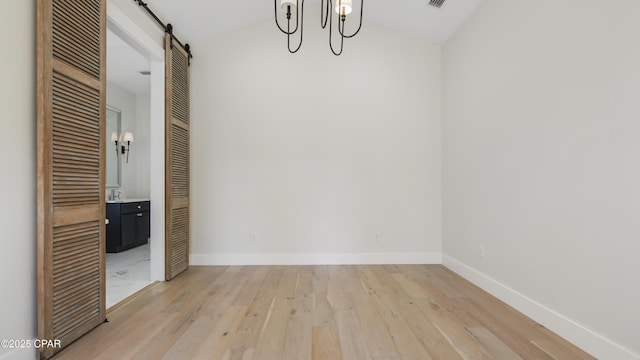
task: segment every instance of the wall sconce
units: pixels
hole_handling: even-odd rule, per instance
[[[130,144],[135,141],[132,132],[124,132],[119,136],[117,132],[113,132],[111,136],[111,141],[115,143],[117,154],[119,151],[123,154],[127,154],[126,161],[128,164],[128,160],[130,148]],[[119,145],[120,142],[120,147]],[[125,145],[126,142],[126,147]]]

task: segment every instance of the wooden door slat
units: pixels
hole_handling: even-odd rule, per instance
[[[190,169],[189,116],[189,69],[188,56],[179,46],[173,46],[171,37],[167,35],[165,43],[166,56],[165,60],[166,82],[165,100],[166,132],[165,142],[166,146],[165,171],[166,171],[165,190],[166,203],[165,216],[166,229],[165,270],[167,280],[172,279],[187,269],[189,265],[189,223]]]
[[[106,0],[69,1],[65,0],[37,0],[37,240],[38,274],[38,339],[61,340],[62,349],[106,320],[105,281],[105,225],[105,164],[105,100],[106,72],[105,68],[106,20]],[[39,359],[47,359],[59,352],[61,348],[39,348]]]

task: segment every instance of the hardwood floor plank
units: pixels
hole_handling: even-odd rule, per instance
[[[329,359],[333,360],[390,359],[450,360],[461,359],[575,359],[590,360],[594,358],[568,342],[440,265],[371,265],[351,266],[334,265],[330,266],[260,266],[192,267],[172,281],[157,284],[108,313],[110,321],[97,328],[58,354],[54,359],[181,359],[270,360]]]
[[[313,294],[313,286],[312,282],[313,276],[311,272],[301,272],[299,276],[292,308],[290,312],[289,323],[283,353],[283,359],[311,360],[312,355],[312,336],[314,299]]]
[[[508,324],[509,320],[502,316],[496,316],[493,314],[500,314],[501,312],[495,312],[497,308],[488,308],[480,307],[469,300],[465,300],[460,302],[462,310],[475,315],[482,323],[485,328],[494,334],[511,349],[522,357],[528,359],[552,359],[548,355],[532,344],[525,334],[528,331],[521,328],[513,327]],[[502,314],[504,314],[505,309],[502,309]]]
[[[256,294],[251,301],[248,309],[240,325],[239,332],[231,346],[230,351],[230,359],[234,360],[245,359],[251,359],[265,322],[275,295],[276,289],[281,278],[284,269],[281,267],[270,267],[261,285]]]
[[[171,349],[169,349],[162,358],[164,360],[170,360],[191,359],[202,343],[206,337],[213,329],[219,317],[215,316],[206,315],[195,320],[175,343]]]
[[[249,306],[253,300],[256,295],[269,271],[269,267],[265,266],[261,266],[257,267],[246,267],[252,270],[251,274],[246,280],[242,287],[241,291],[237,295],[233,302],[233,305],[240,306]]]
[[[574,347],[570,348],[565,346],[563,342],[556,341],[552,340],[536,340],[531,342],[554,359],[557,360],[578,360],[585,359],[589,356],[582,351]]]
[[[158,316],[166,306],[183,292],[202,291],[202,288],[195,290],[200,286],[200,282],[210,279],[215,279],[221,272],[219,267],[201,268],[193,267],[188,270],[189,276],[182,277],[170,283],[166,282],[160,283],[145,293],[143,297],[133,299],[129,304],[110,313],[107,322],[90,332],[74,344],[56,355],[56,359],[93,359],[106,352],[109,347],[125,338],[132,336],[139,326]]]
[[[242,319],[247,309],[245,306],[231,306],[220,318],[215,324],[212,330],[205,337],[192,359],[213,360],[221,359],[225,354],[231,343],[238,331],[238,326]]]
[[[418,284],[411,279],[407,274],[403,273],[394,273],[390,275],[400,286],[406,293],[410,297],[417,299],[424,299],[429,298],[428,293]]]
[[[360,322],[362,328],[362,332],[366,342],[372,359],[401,359],[401,356],[396,346],[392,336],[389,332],[372,298],[365,290],[360,279],[349,279],[347,288],[353,301],[357,316]]]
[[[275,291],[275,296],[272,300],[264,325],[260,333],[254,352],[254,358],[263,359],[276,359],[281,358],[285,344],[287,330],[290,320],[290,315],[292,310],[295,291],[298,283],[298,276],[295,267],[288,267],[283,271],[281,279]]]
[[[434,359],[441,359],[445,360],[462,359],[460,355],[440,332],[418,307],[415,303],[404,291],[389,272],[383,267],[372,266],[373,273],[379,280],[379,281],[388,291],[379,295],[385,301],[396,306],[397,311],[405,318],[411,330],[421,342]]]
[[[274,297],[263,328],[257,342],[254,353],[254,357],[258,358],[273,359],[277,359],[283,351],[286,337],[287,328],[290,320],[289,315],[291,311],[293,303],[292,298],[288,298]]]
[[[524,334],[529,331],[528,324],[521,324],[512,327],[503,322],[503,316],[496,316],[508,312],[510,308],[500,301],[477,288],[469,287],[470,283],[454,274],[445,269],[431,266],[423,266],[412,269],[421,286],[437,299],[438,303],[458,322],[466,328],[486,328],[500,339],[511,349],[520,356],[527,359],[550,359],[549,355],[534,346]],[[524,316],[518,312],[516,316]],[[519,325],[526,327],[527,329],[520,328]],[[543,336],[541,332],[535,336]],[[445,279],[457,279],[454,281]]]
[[[313,321],[313,327],[334,327],[336,325],[332,307],[327,298],[329,275],[328,266],[315,266],[313,273],[313,290],[314,298]]]
[[[333,326],[329,327],[323,327],[313,327],[312,334],[312,360],[342,360],[342,356],[337,328]]]
[[[389,334],[392,334],[392,339],[403,359],[416,359],[431,360],[433,358],[424,346],[411,330],[407,323],[395,306],[391,305],[384,301],[380,297],[374,296],[372,298],[377,308],[381,318],[388,330]]]
[[[246,267],[229,267],[227,271],[216,281],[214,290],[210,291],[206,301],[202,305],[202,314],[209,315],[222,315],[233,305],[234,301],[247,282],[251,275],[255,270],[254,268]]]
[[[490,357],[480,344],[469,334],[465,327],[451,317],[434,298],[406,273],[394,273],[392,276],[413,300],[413,301],[429,319],[443,336],[464,359],[490,359]]]
[[[146,348],[152,339],[160,334],[164,327],[176,321],[177,315],[172,316],[156,317],[151,319],[142,326],[137,328],[127,336],[123,343],[114,343],[98,356],[93,359],[97,360],[120,359],[134,359],[135,354]]]
[[[354,307],[353,301],[346,291],[348,275],[338,268],[329,270],[336,270],[330,272],[329,276],[328,291],[327,297],[329,302],[333,308],[339,335],[342,355],[344,359],[371,359],[363,334],[360,322]]]
[[[225,282],[227,278],[233,277],[239,269],[234,267],[215,267],[216,275],[210,278],[205,275],[203,277],[199,277],[197,283],[201,288],[196,288],[187,283],[182,286],[183,290],[179,292],[175,292],[173,298],[169,302],[165,303],[162,312],[167,313],[173,313],[182,311],[182,309],[191,305],[200,298],[207,298],[209,294],[215,293],[220,284]],[[182,278],[178,278],[173,281],[178,281],[177,285],[184,282]],[[200,270],[196,268],[195,271]]]
[[[491,357],[481,344],[476,341],[469,333],[466,328],[450,316],[435,300],[422,298],[418,298],[413,301],[433,324],[436,328],[458,353],[463,359],[484,360],[491,359]]]
[[[469,328],[468,331],[489,351],[493,358],[497,359],[501,359],[524,360],[516,353],[499,339],[495,335],[485,328]]]

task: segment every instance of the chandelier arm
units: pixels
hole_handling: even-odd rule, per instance
[[[332,4],[331,0],[326,0],[327,1],[326,10],[326,15],[324,15],[324,8],[323,10],[324,4],[324,0],[322,0],[321,5],[321,28],[325,30],[327,23],[328,18],[329,20],[329,14],[331,10]]]
[[[295,50],[291,50],[290,43],[290,35],[287,35],[287,47],[289,52],[293,54],[299,51],[301,47],[303,40],[303,16],[299,18],[299,21],[297,19],[296,29],[297,31],[298,26],[298,22],[299,22],[300,28],[300,41],[296,49]],[[301,1],[302,5],[302,12],[304,15],[304,0]],[[288,31],[289,29],[290,20],[289,20],[287,28]]]
[[[342,54],[343,50],[344,40],[344,36],[341,35],[341,39],[340,50],[339,52],[336,52],[333,47],[332,40],[332,21],[333,15],[331,11],[331,13],[329,23],[329,42],[330,48],[332,52],[335,56],[338,56]],[[340,24],[338,21],[338,30],[340,33]],[[344,27],[344,23],[343,21],[343,25]]]
[[[277,0],[274,0],[274,17],[276,24],[280,31],[287,35],[290,35],[295,33],[298,29],[299,18],[298,9],[298,0],[296,0],[296,27],[292,32],[286,31],[281,27],[278,21],[277,16]]]
[[[341,31],[339,27],[339,30],[341,34],[344,38],[351,38],[357,35],[361,29],[362,28],[363,10],[363,6],[364,0],[361,0],[361,11],[360,15],[359,26],[358,28],[353,34],[349,35],[345,35],[344,32],[344,25],[342,29]]]

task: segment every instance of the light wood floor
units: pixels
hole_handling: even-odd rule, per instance
[[[446,359],[594,359],[587,354],[556,335],[440,265],[377,266],[321,266],[193,267],[173,281],[157,284],[109,313],[109,321],[61,352],[55,359],[329,359]]]

